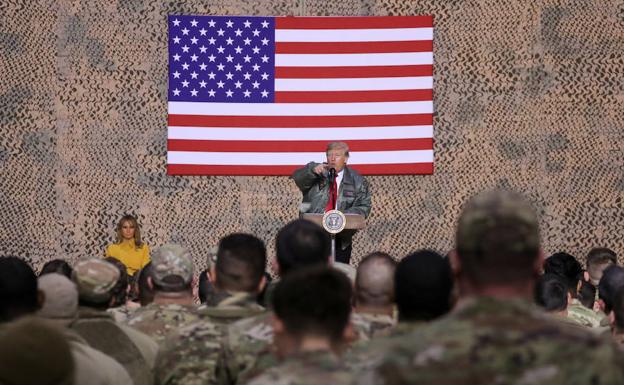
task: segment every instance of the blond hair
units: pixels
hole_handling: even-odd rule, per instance
[[[337,150],[341,149],[344,150],[344,155],[349,158],[349,146],[344,142],[340,142],[336,141],[338,142],[330,142],[327,146],[326,153],[327,153],[332,150]]]

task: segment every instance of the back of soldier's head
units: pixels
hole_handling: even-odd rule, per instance
[[[583,270],[582,266],[574,256],[565,252],[558,252],[548,257],[543,263],[544,274],[554,274],[560,276],[564,281],[570,293],[576,298],[576,290],[578,282],[582,279],[583,274]]]
[[[61,274],[65,276],[69,279],[71,279],[72,272],[72,268],[69,263],[62,259],[55,259],[45,263],[42,268],[39,275],[40,276],[51,273],[57,273]]]
[[[253,235],[240,233],[234,233],[225,237],[220,240],[217,254],[217,259],[215,265],[216,275],[215,280],[216,287],[221,290],[252,292],[258,291],[266,266],[266,249],[263,241]]]
[[[16,257],[11,256],[7,257],[0,257],[0,323],[7,322],[27,314],[35,312],[38,308],[37,291],[37,278],[31,267],[23,260]]]
[[[380,252],[376,252],[368,255],[363,258],[358,267],[355,282],[355,298],[357,306],[385,307],[390,306],[394,303],[394,276],[397,263],[388,254]]]
[[[580,301],[582,305],[589,309],[593,309],[596,297],[597,287],[590,283],[582,279],[580,285],[577,295],[578,300]]]
[[[284,276],[285,274],[303,267],[318,265],[327,265],[330,252],[330,237],[321,227],[307,220],[299,219],[289,223],[280,230],[276,238],[276,256],[279,267],[280,275]]]
[[[421,321],[428,321],[439,317],[450,311],[452,304],[453,279],[449,261],[436,252],[428,250],[421,250],[404,257],[398,264],[395,274],[395,295],[400,322]]]
[[[613,250],[601,247],[591,249],[587,256],[586,266],[590,281],[594,285],[598,285],[604,271],[608,266],[617,264],[617,255]]]
[[[605,313],[610,313],[613,306],[613,299],[615,294],[620,288],[624,287],[624,268],[616,265],[611,265],[604,270],[603,275],[599,283],[598,289],[599,291],[599,298],[603,301],[605,309]]]
[[[535,301],[539,306],[543,308],[548,312],[559,312],[567,309],[568,303],[568,289],[565,281],[561,276],[554,274],[544,274],[537,280],[535,288]]]
[[[349,280],[343,273],[328,267],[319,266],[290,273],[277,284],[273,296],[273,308],[276,315],[282,322],[287,332],[293,337],[316,336],[328,338],[335,343],[340,341],[348,324],[351,310],[352,286]]]
[[[151,261],[135,274],[136,275],[138,294],[138,298],[141,306],[146,306],[154,301],[155,293],[153,286],[149,283],[152,278],[151,276],[153,268],[152,267],[152,263]]]
[[[188,292],[192,290],[192,283],[194,267],[191,255],[187,248],[177,244],[170,243],[160,246],[153,254],[151,260],[152,266],[150,275],[152,280],[153,286],[156,292]]]
[[[117,267],[110,263],[98,258],[93,258],[79,261],[75,266],[72,275],[72,279],[78,289],[79,299],[79,305],[99,309],[106,309],[110,306],[114,288],[118,284],[120,273]]]
[[[486,287],[492,285],[507,285],[516,286],[530,281],[534,279],[537,262],[540,254],[538,220],[536,214],[531,205],[518,194],[502,190],[492,190],[475,195],[466,204],[458,220],[456,236],[456,251],[461,263],[461,274],[476,287]]]

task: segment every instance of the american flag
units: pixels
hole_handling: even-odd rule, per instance
[[[169,36],[168,137],[167,174],[182,175],[286,175],[310,161],[323,162],[326,144],[331,141],[346,141],[351,149],[349,165],[364,174],[433,174],[433,18],[428,16],[384,17],[256,17],[171,15],[168,19]]]

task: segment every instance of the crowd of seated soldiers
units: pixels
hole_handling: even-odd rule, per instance
[[[384,252],[372,252],[360,261],[357,268],[329,261],[330,239],[323,229],[313,223],[298,219],[282,227],[275,238],[277,280],[268,275],[265,243],[251,234],[235,233],[221,239],[215,255],[208,258],[208,268],[197,275],[189,251],[177,244],[166,244],[152,252],[152,260],[130,280],[123,264],[113,258],[87,258],[72,265],[61,259],[46,262],[38,276],[21,257],[0,257],[0,384],[159,384],[489,384],[624,384],[624,268],[618,264],[616,252],[599,246],[584,255],[584,266],[572,255],[562,252],[544,258],[534,209],[518,194],[497,190],[478,194],[467,202],[457,222],[454,249],[445,256],[424,248],[397,260]]]

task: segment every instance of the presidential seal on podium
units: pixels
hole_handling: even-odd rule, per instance
[[[331,234],[335,234],[339,233],[344,230],[346,223],[346,217],[341,211],[337,210],[331,210],[324,213],[322,220],[323,227],[327,232]]]

